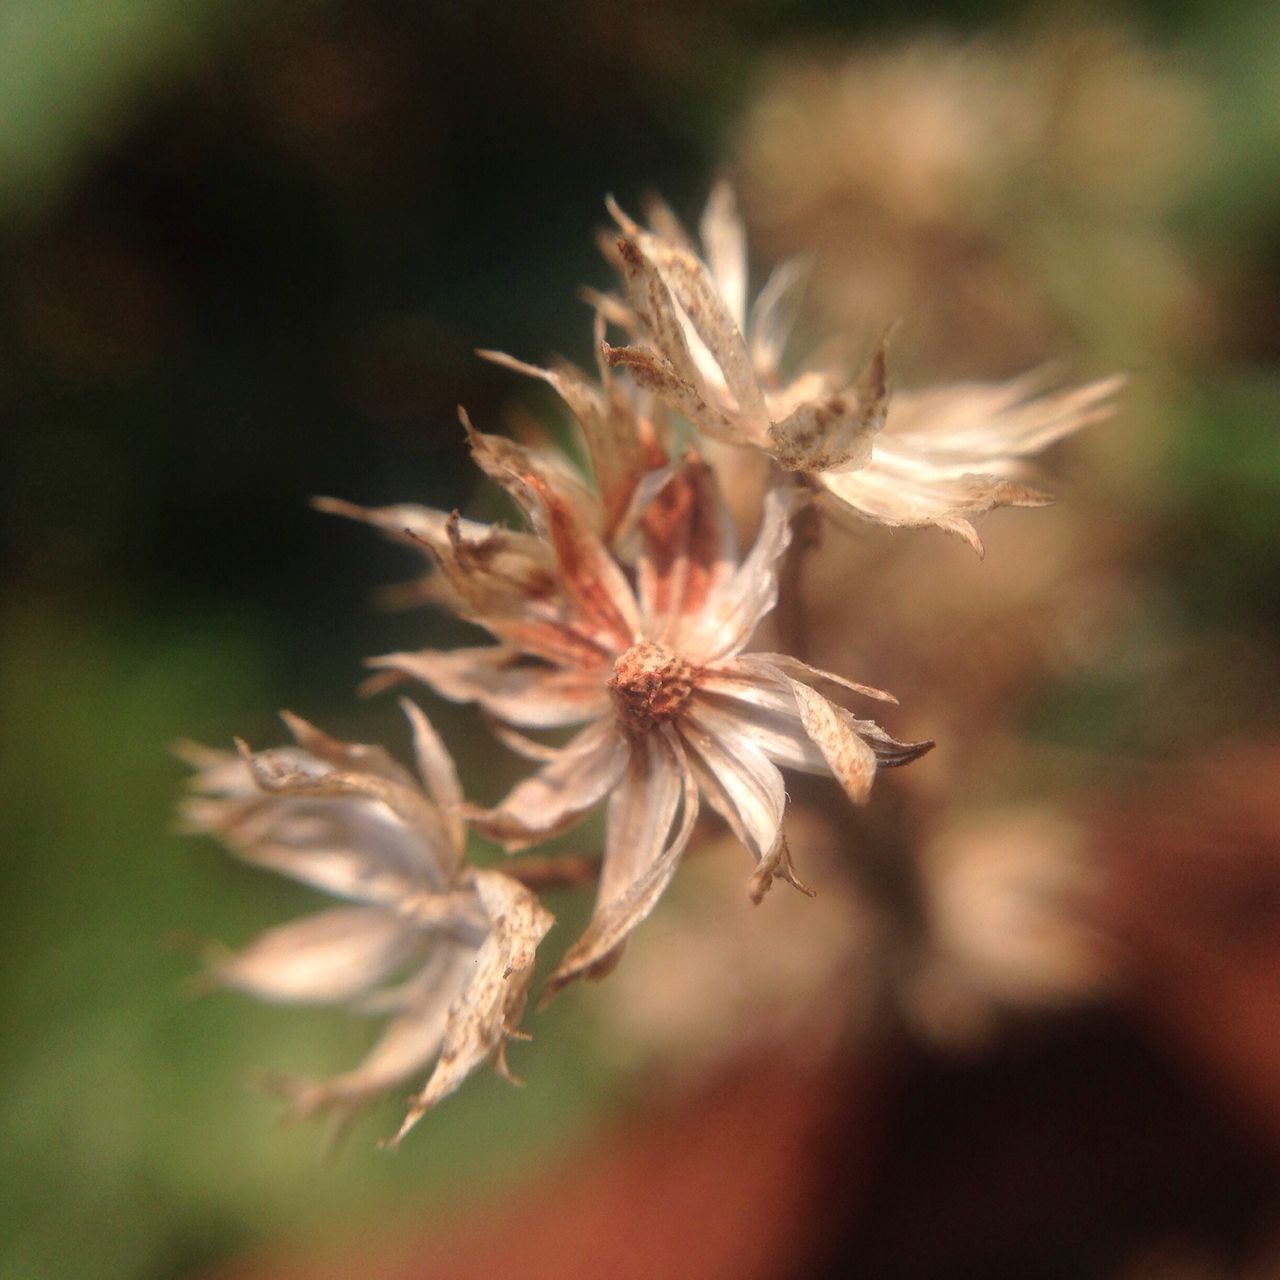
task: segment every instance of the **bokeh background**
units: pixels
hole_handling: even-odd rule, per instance
[[[0,1273],[15,1280],[251,1276],[475,1276],[1266,1277],[1280,1270],[1275,1199],[1280,1136],[1280,127],[1280,12],[1262,0],[1079,6],[942,0],[849,5],[813,0],[485,3],[6,0],[0,7],[0,706],[0,957]],[[632,208],[655,189],[690,219],[717,172],[735,179],[760,265],[797,252],[815,258],[805,331],[870,334],[903,316],[895,351],[903,384],[1006,375],[1059,356],[1069,376],[1131,373],[1121,412],[1051,458],[1060,505],[987,520],[987,561],[930,530],[828,540],[811,566],[815,658],[900,694],[904,729],[942,742],[916,782],[884,787],[852,840],[913,867],[912,883],[874,859],[811,915],[787,900],[755,944],[738,863],[721,879],[700,864],[609,987],[562,998],[515,1057],[525,1090],[481,1077],[430,1117],[394,1159],[374,1149],[397,1115],[389,1103],[331,1149],[322,1126],[289,1127],[249,1078],[254,1066],[323,1073],[355,1059],[369,1032],[345,1019],[190,994],[201,938],[238,942],[300,910],[307,897],[170,830],[182,770],[166,750],[174,739],[278,741],[274,709],[286,705],[341,736],[406,745],[391,701],[356,697],[362,655],[450,640],[438,619],[369,606],[373,589],[412,574],[405,554],[306,506],[313,493],[497,512],[465,461],[454,405],[491,430],[554,409],[545,396],[473,356],[475,346],[588,360],[591,317],[573,288],[608,282],[593,242],[610,190]],[[467,717],[431,703],[477,792],[497,792],[508,769]]]

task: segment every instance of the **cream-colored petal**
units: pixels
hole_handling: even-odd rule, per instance
[[[412,504],[395,504],[381,507],[369,508],[337,498],[319,496],[311,499],[311,506],[319,511],[370,524],[394,540],[425,549],[444,546],[448,541],[447,525],[456,514]],[[489,526],[473,521],[459,518],[463,535],[470,538],[480,538],[490,532]]]
[[[816,479],[844,510],[864,519],[894,527],[919,527],[932,525],[962,537],[981,556],[984,550],[980,537],[968,517],[1006,506],[1031,507],[1049,505],[1051,496],[1019,482],[995,475],[971,473],[954,476],[927,474],[925,468],[903,466],[904,459],[886,450],[878,451],[869,465],[855,472],[825,472]],[[828,507],[838,515],[841,509]]]
[[[615,242],[616,259],[614,264],[622,276],[628,301],[647,332],[649,338],[677,378],[688,385],[704,398],[709,394],[702,373],[690,347],[683,317],[658,266],[640,244],[639,238],[646,234],[610,200],[605,203],[626,234]]]
[[[258,786],[276,797],[303,801],[330,800],[348,801],[367,801],[380,806],[417,839],[420,852],[419,867],[435,886],[443,886],[446,877],[445,868],[452,861],[451,844],[447,826],[438,809],[414,787],[395,782],[379,775],[330,767],[327,763],[317,762],[317,768],[300,767],[293,757],[277,751],[252,752],[243,742],[238,742],[240,750]]]
[[[828,774],[827,761],[803,727],[794,696],[787,690],[761,687],[758,683],[708,679],[703,677],[690,702],[696,721],[707,733],[723,740],[746,739],[758,747],[777,765],[812,774]]]
[[[746,331],[747,258],[745,230],[737,210],[732,184],[723,179],[714,184],[700,222],[700,233],[712,277],[729,314],[740,331]]]
[[[757,653],[738,657],[724,672],[732,678],[737,672],[751,679],[772,683],[773,688],[789,692],[807,733],[830,734],[826,721],[832,715],[842,727],[835,729],[836,739],[846,730],[858,736],[873,753],[878,767],[896,767],[909,763],[930,751],[935,745],[933,741],[903,742],[896,740],[875,722],[860,719],[815,691],[811,686],[825,683],[896,704],[892,695],[847,680],[784,655]],[[843,781],[837,762],[827,756],[828,749],[815,735],[814,740],[821,747],[831,769]],[[855,761],[847,790],[861,794]],[[819,702],[831,709],[829,713],[819,706]],[[705,686],[714,688],[704,679]]]
[[[369,1053],[353,1070],[322,1080],[278,1079],[271,1083],[290,1099],[294,1113],[304,1116],[332,1108],[352,1110],[425,1072],[441,1050],[449,1008],[468,983],[475,967],[476,950],[443,940],[434,943],[421,971],[397,991],[396,1011]]]
[[[399,703],[411,726],[418,771],[427,792],[438,807],[449,837],[453,858],[444,868],[447,880],[451,878],[461,858],[466,843],[466,825],[462,810],[464,797],[454,762],[443,742],[426,716],[416,704],[403,697]]]
[[[699,705],[691,703],[680,723],[679,732],[700,772],[700,780],[705,796],[759,863],[774,859],[782,841],[782,821],[787,797],[780,771],[748,734],[736,728],[727,736],[722,736],[723,723],[709,724]]]
[[[1052,499],[1013,477],[1020,460],[1079,428],[1110,416],[1122,378],[1114,377],[1062,391],[1044,392],[1041,374],[997,384],[959,384],[930,391],[898,394],[891,403],[885,428],[875,445],[871,462],[860,470],[822,474],[817,479],[841,510],[890,526],[934,525],[962,536],[981,555],[983,545],[968,518],[1000,506],[1040,506]]]
[[[368,773],[385,779],[399,786],[412,788],[417,786],[412,774],[400,764],[380,745],[346,742],[335,738],[290,711],[282,710],[280,716],[299,747],[312,756],[338,770]]]
[[[513,879],[494,871],[475,871],[472,877],[480,902],[491,923],[490,933],[476,954],[466,986],[449,1007],[438,1065],[422,1091],[413,1100],[405,1120],[390,1145],[398,1144],[423,1113],[453,1091],[482,1063],[491,1059],[506,1076],[505,1042],[515,1033],[532,978],[537,946],[555,921],[532,893]]]
[[[1115,398],[1127,379],[1117,374],[1077,386],[1052,389],[1052,370],[1040,370],[1002,383],[959,383],[895,396],[888,415],[886,438],[902,444],[905,453],[915,450],[928,454],[937,465],[950,463],[971,470],[984,470],[982,463],[1033,454],[1079,429],[1110,417],[1115,411]]]
[[[546,986],[548,999],[568,983],[582,976],[602,976],[616,961],[628,936],[651,912],[672,878],[690,837],[698,810],[698,797],[680,742],[668,729],[634,740],[626,773],[610,801],[605,859],[596,907],[587,929],[568,951]],[[671,833],[679,809],[681,816],[677,829]]]
[[[637,231],[633,240],[644,258],[660,275],[669,295],[678,308],[677,323],[685,322],[706,350],[734,402],[733,406],[748,422],[765,423],[768,417],[762,393],[756,380],[739,320],[721,295],[711,272],[704,263],[688,250],[645,232]],[[653,339],[679,372],[681,356],[669,349],[661,334],[655,332]]]
[[[636,384],[652,392],[662,401],[691,422],[697,429],[713,439],[732,445],[748,445],[753,438],[736,418],[728,414],[710,399],[701,379],[690,380],[680,374],[665,356],[643,347],[633,346],[619,347],[607,346],[606,357],[611,366],[625,368]]]
[[[444,698],[461,703],[475,703],[502,720],[527,728],[548,728],[580,723],[600,715],[609,705],[602,675],[519,662],[510,649],[490,646],[443,651],[428,650],[384,655],[366,661],[368,666],[422,681]]]
[[[325,1003],[351,1001],[385,980],[409,958],[418,939],[416,931],[390,911],[375,907],[351,907],[331,910],[268,930],[242,951],[216,960],[211,966],[211,977],[222,986],[233,988],[270,1002]]]
[[[827,684],[880,701],[896,705],[899,701],[894,695],[874,687],[850,680],[837,674],[813,666],[787,654],[754,651],[748,654],[741,654],[729,662],[720,665],[717,669],[737,678],[760,678],[761,673],[776,680],[776,674],[767,669],[773,668],[810,685]]]
[[[869,797],[876,770],[876,754],[856,731],[851,714],[798,681],[790,682],[805,730],[822,753],[832,774],[854,803],[864,803]]]
[[[797,259],[782,264],[774,269],[752,306],[747,330],[752,363],[760,379],[771,385],[779,378],[782,356],[798,313],[802,294],[809,275],[809,264]]]
[[[498,806],[471,815],[474,827],[514,851],[545,840],[571,827],[602,799],[618,781],[627,766],[628,745],[610,715],[585,728],[544,768],[517,785]]]

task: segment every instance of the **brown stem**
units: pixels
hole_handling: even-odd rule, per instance
[[[806,558],[820,547],[822,538],[822,516],[812,499],[796,513],[792,522],[792,538],[784,559],[778,582],[778,606],[776,615],[780,649],[803,662],[808,657],[810,620],[803,589],[803,571]]]
[[[514,858],[501,867],[505,874],[531,889],[540,890],[569,887],[591,882],[599,877],[601,860],[591,855],[565,854]]]

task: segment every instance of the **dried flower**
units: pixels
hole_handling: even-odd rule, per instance
[[[189,746],[182,751],[197,770],[181,813],[189,830],[212,833],[239,857],[354,903],[269,930],[241,952],[214,956],[209,975],[214,982],[274,1002],[344,1004],[359,1012],[389,1019],[381,1037],[357,1068],[327,1080],[283,1082],[297,1112],[305,1114],[328,1108],[348,1111],[436,1064],[394,1141],[487,1059],[506,1076],[505,1048],[525,1005],[537,945],[553,921],[528,889],[502,873],[461,867],[465,837],[460,790],[452,761],[424,715],[406,700],[422,785],[380,747],[337,741],[296,716],[283,714],[297,746],[255,754],[242,744],[240,754]]]
[[[898,526],[934,525],[961,535],[981,554],[981,543],[968,517],[998,506],[1043,505],[1048,496],[1015,480],[1020,460],[1085,425],[1105,417],[1121,380],[1113,377],[1072,389],[1049,392],[1040,374],[997,384],[962,384],[891,398],[886,369],[887,335],[857,379],[847,382],[831,369],[817,366],[784,382],[779,370],[803,273],[792,264],[777,269],[747,315],[745,236],[728,186],[722,183],[713,192],[702,222],[704,261],[671,213],[660,205],[654,215],[656,230],[647,230],[610,204],[623,234],[610,254],[623,279],[627,299],[601,298],[602,313],[632,334],[632,345],[607,349],[608,356],[714,440],[762,449],[784,470],[802,473],[837,508],[875,522]]]
[[[474,457],[520,506],[549,555],[522,554],[496,574],[487,550],[521,536],[493,529],[474,534],[455,517],[441,518],[446,536],[430,541],[462,615],[489,630],[500,643],[490,647],[398,653],[370,660],[376,669],[424,681],[444,698],[477,704],[494,718],[503,741],[544,765],[495,807],[472,815],[475,825],[514,852],[564,831],[608,796],[606,844],[597,903],[591,923],[548,983],[551,992],[583,973],[598,976],[612,967],[628,934],[648,915],[673,875],[693,829],[701,793],[756,858],[752,895],[758,899],[777,875],[796,884],[782,827],[785,793],[778,765],[834,775],[852,801],[866,801],[877,766],[907,764],[933,743],[902,743],[823,696],[814,685],[836,686],[888,702],[892,697],[778,654],[742,652],[755,629],[777,600],[775,563],[788,543],[792,488],[776,487],[766,497],[761,527],[751,552],[739,562],[732,529],[709,467],[691,454],[638,515],[634,582],[540,453],[476,431],[467,423]],[[511,727],[546,728],[584,725],[565,747],[557,749],[530,740]]]

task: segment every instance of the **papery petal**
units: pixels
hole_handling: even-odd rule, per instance
[[[967,517],[1005,506],[1033,507],[1051,504],[1051,496],[1024,484],[997,475],[968,473],[953,477],[927,473],[927,469],[903,465],[907,460],[886,450],[877,450],[870,464],[855,472],[826,472],[816,478],[832,497],[853,515],[893,527],[921,527],[929,524],[961,536],[980,556],[985,552],[979,535]],[[827,508],[840,515],[840,507]]]
[[[629,303],[646,328],[662,358],[678,379],[706,398],[703,377],[689,346],[684,323],[666,282],[657,266],[636,240],[642,230],[613,203],[606,201],[613,215],[627,234],[616,241],[616,264],[622,276]]]
[[[681,628],[678,645],[689,661],[700,664],[710,663],[739,650],[747,643],[759,622],[773,609],[777,599],[776,562],[791,541],[790,514],[795,497],[793,490],[776,486],[765,495],[761,524],[753,547],[734,573],[710,592],[701,610]]]
[[[623,226],[630,239],[620,244],[628,272],[658,273],[669,297],[678,307],[675,327],[683,329],[683,319],[705,348],[733,398],[738,412],[751,422],[767,422],[768,415],[741,329],[742,320],[733,314],[708,267],[688,248],[646,232],[627,219]],[[654,329],[655,342],[677,371],[696,386],[698,382],[682,364],[689,349],[683,331],[681,343],[672,343],[670,336],[673,327],[664,314]],[[632,245],[644,262],[644,268],[631,264]],[[652,311],[645,318],[654,319]]]
[[[554,588],[553,560],[546,545],[532,534],[514,532],[463,518],[456,512],[448,513],[409,504],[367,508],[332,498],[315,498],[311,504],[318,510],[371,524],[391,538],[424,552],[441,572],[427,581],[395,589],[396,596],[410,603],[442,603],[464,614],[507,613],[548,595]]]
[[[709,267],[716,286],[731,317],[740,331],[746,330],[747,259],[745,230],[737,210],[732,184],[721,179],[713,187],[701,220],[700,233]]]
[[[752,442],[752,437],[737,420],[712,403],[700,378],[692,381],[681,375],[665,356],[638,346],[615,347],[607,346],[606,357],[611,366],[623,366],[638,385],[652,392],[706,435],[721,442],[736,445],[745,445]]]
[[[960,383],[895,396],[886,425],[886,436],[903,445],[926,451],[937,465],[952,464],[977,471],[984,460],[988,462],[1035,453],[1076,430],[1111,416],[1115,410],[1114,398],[1126,381],[1123,375],[1114,375],[1077,386],[1050,390],[1051,371],[1041,370],[1001,383]]]
[[[328,1003],[352,1000],[385,980],[411,956],[418,934],[391,911],[376,907],[351,907],[331,910],[268,930],[244,950],[213,963],[210,976],[221,985],[238,989],[267,1002]]]
[[[896,705],[899,701],[894,695],[878,688],[850,680],[837,674],[813,666],[787,654],[755,651],[741,655],[715,668],[733,677],[749,679],[758,677],[762,673],[776,680],[778,670],[809,685],[829,684],[856,694]]]
[[[389,654],[367,660],[368,666],[422,681],[443,697],[455,702],[474,702],[502,720],[525,727],[546,728],[568,725],[594,718],[609,706],[602,676],[588,672],[519,663],[512,651],[501,646]]]
[[[549,541],[555,553],[562,587],[576,608],[578,621],[590,634],[625,647],[637,634],[639,619],[635,599],[620,568],[599,538],[599,516],[542,458],[506,439],[477,432],[462,412],[475,459],[486,473],[503,485],[524,510],[536,530]]]
[[[798,681],[790,681],[804,729],[820,750],[832,773],[852,801],[863,804],[869,797],[876,770],[876,754],[856,731],[851,714]]]
[[[317,759],[339,770],[372,774],[402,787],[412,788],[416,785],[412,775],[380,745],[345,742],[335,738],[288,710],[281,710],[280,716],[299,747]]]
[[[805,731],[820,748],[831,772],[840,780],[856,803],[866,798],[861,779],[860,749],[841,745],[847,732],[856,735],[873,754],[878,767],[895,767],[909,763],[930,751],[935,744],[931,740],[909,743],[896,740],[874,722],[860,719],[811,688],[816,683],[825,683],[883,700],[896,703],[892,695],[850,681],[782,654],[752,654],[739,656],[724,674],[744,674],[748,680],[769,681],[775,689],[788,692]],[[724,676],[719,681],[703,678],[703,688],[723,690]]]
[[[449,1009],[438,1065],[424,1088],[413,1100],[405,1120],[390,1145],[398,1144],[423,1113],[454,1090],[482,1063],[490,1058],[506,1076],[505,1043],[514,1033],[524,1006],[532,976],[537,946],[554,921],[532,892],[510,878],[494,871],[475,871],[471,876],[483,908],[491,922],[490,933],[475,956],[468,982]]]
[[[773,382],[778,376],[783,352],[798,314],[801,298],[809,273],[809,264],[799,260],[792,260],[775,267],[753,304],[747,330],[752,363],[759,378]]]
[[[570,828],[603,798],[623,774],[627,762],[628,745],[611,716],[590,725],[561,750],[555,759],[534,775],[519,783],[498,806],[472,815],[474,828],[503,843],[510,852],[537,843]]]
[[[441,1050],[449,1008],[465,987],[475,968],[476,950],[442,940],[434,944],[420,973],[398,990],[397,1011],[365,1058],[353,1070],[319,1081],[280,1079],[272,1082],[276,1088],[290,1098],[294,1112],[304,1117],[329,1108],[353,1109],[424,1072]]]
[[[442,815],[429,800],[414,788],[375,774],[333,768],[323,764],[313,771],[299,765],[293,758],[276,751],[254,753],[242,742],[238,742],[240,749],[259,787],[275,796],[303,801],[346,799],[368,801],[380,805],[419,839],[421,849],[420,868],[436,886],[442,886],[445,879],[444,867],[452,861],[450,837]]]
[[[647,468],[645,454],[634,409],[606,377],[598,388],[580,370],[564,361],[550,370],[527,364],[503,353],[492,351],[479,351],[481,356],[510,369],[547,382],[567,405],[582,430],[599,492],[602,510],[601,533],[607,542],[621,522],[637,484]],[[603,316],[597,316],[597,349],[603,345]]]
[[[829,770],[825,758],[804,729],[794,697],[790,691],[746,681],[710,678],[703,676],[690,702],[695,718],[705,732],[723,740],[745,737],[758,746],[776,765],[814,774],[827,774]]]
[[[446,879],[451,878],[461,858],[466,839],[466,825],[462,810],[464,796],[453,759],[428,719],[416,704],[402,697],[399,703],[411,726],[418,771],[429,795],[438,807],[449,837],[453,857],[444,867]]]
[[[627,937],[651,912],[673,876],[691,834],[698,810],[698,795],[680,743],[670,731],[660,731],[633,741],[627,771],[609,803],[605,859],[596,906],[587,929],[569,950],[547,984],[545,998],[549,998],[568,983],[582,976],[602,976],[614,964]],[[679,807],[682,817],[674,835],[671,830]]]
[[[773,859],[782,840],[782,822],[786,799],[782,775],[745,728],[724,734],[725,723],[703,716],[703,706],[691,701],[678,729],[695,765],[701,766],[699,780],[709,801],[758,862]]]
[[[636,567],[639,600],[646,623],[646,638],[665,643],[671,639],[684,616],[698,613],[707,597],[734,570],[734,533],[728,509],[721,499],[711,469],[698,458],[689,458],[646,509],[640,519],[641,550]]]
[[[935,525],[964,537],[981,555],[982,544],[968,517],[1001,506],[1039,506],[1051,501],[1050,497],[1010,477],[1019,459],[1084,426],[1112,414],[1112,398],[1124,381],[1117,376],[1067,390],[1041,394],[1042,376],[1034,375],[999,384],[966,384],[895,396],[871,462],[859,471],[821,474],[818,479],[831,496],[856,516],[895,526]]]
[[[857,382],[841,391],[802,404],[783,420],[770,426],[768,436],[770,453],[784,469],[809,473],[836,470],[851,470],[864,466],[872,457],[873,442],[884,426],[889,404],[889,389],[886,366],[887,338],[881,344]]]

